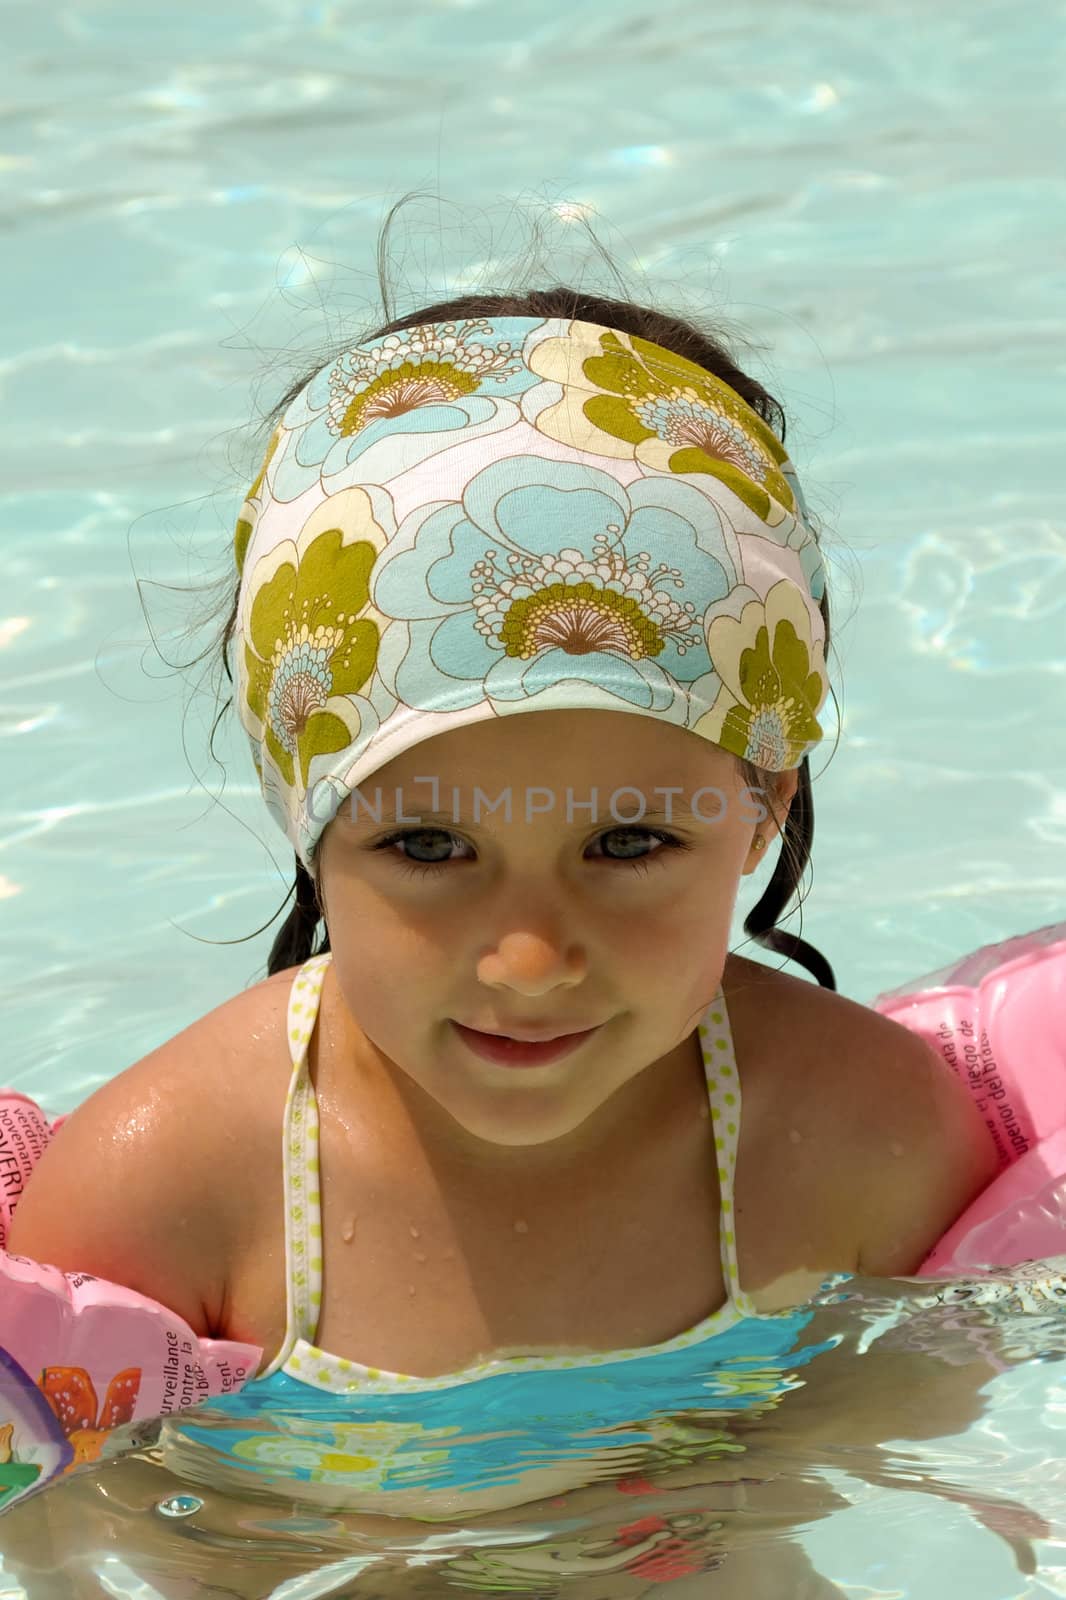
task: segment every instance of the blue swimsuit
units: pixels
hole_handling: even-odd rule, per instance
[[[520,1356],[482,1361],[459,1371],[427,1378],[374,1368],[324,1351],[314,1344],[321,1309],[322,1255],[317,1105],[306,1059],[330,954],[308,959],[294,979],[288,1008],[288,1034],[293,1067],[284,1120],[287,1328],[283,1345],[264,1373],[239,1392],[165,1420],[160,1440],[165,1463],[184,1477],[203,1483],[307,1495],[345,1505],[380,1504],[389,1491],[470,1487],[516,1482],[529,1468],[589,1455],[592,1442],[601,1458],[607,1445],[632,1453],[642,1444],[658,1457],[677,1434],[668,1419],[684,1411],[723,1416],[744,1409],[769,1407],[801,1380],[789,1374],[840,1341],[839,1337],[804,1346],[799,1339],[814,1314],[812,1306],[760,1315],[739,1284],[733,1213],[733,1186],[741,1111],[741,1091],[724,997],[720,990],[698,1026],[719,1167],[721,1258],[727,1298],[723,1306],[689,1330],[652,1346],[565,1357]],[[818,1295],[847,1281],[844,1273],[829,1278]],[[722,1433],[722,1451],[742,1451]]]

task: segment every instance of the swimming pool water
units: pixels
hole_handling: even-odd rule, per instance
[[[1064,34],[1059,4],[947,6],[885,0],[860,8],[777,0],[737,13],[695,4],[434,1],[202,5],[156,10],[115,0],[5,10],[11,104],[0,137],[5,196],[0,534],[7,583],[0,607],[0,727],[6,742],[0,889],[6,915],[1,1003],[9,1082],[59,1112],[263,972],[271,931],[243,941],[279,907],[291,880],[290,856],[259,802],[243,739],[229,726],[216,742],[226,777],[206,754],[212,699],[158,659],[138,598],[137,581],[165,656],[180,657],[186,602],[158,585],[196,585],[227,573],[232,522],[255,463],[242,424],[377,308],[373,256],[385,207],[410,187],[431,189],[392,236],[404,307],[506,272],[529,241],[529,205],[558,204],[540,275],[618,292],[567,217],[586,210],[634,292],[720,317],[760,346],[751,364],[787,406],[790,450],[826,536],[835,619],[832,670],[842,709],[839,749],[814,763],[818,831],[802,933],[831,959],[843,992],[863,1000],[980,944],[1061,918],[1066,895],[1066,542],[1059,484],[1062,431]],[[1006,1595],[1003,1550],[940,1502],[924,1504],[908,1535],[859,1500],[808,1532],[805,1545],[857,1595]],[[1044,1489],[1061,1450],[1063,1371],[1033,1362],[997,1378],[984,1437]]]

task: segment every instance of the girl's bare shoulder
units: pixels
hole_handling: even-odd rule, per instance
[[[730,956],[724,984],[744,1090],[745,1112],[814,1141],[824,1153],[828,1202],[851,1208],[856,1218],[859,1269],[876,1276],[905,1275],[915,1269],[936,1241],[998,1173],[997,1155],[967,1087],[922,1038],[864,1005],[758,962]]]
[[[280,1166],[280,1129],[291,1070],[285,1035],[288,995],[296,967],[260,981],[222,1003],[94,1091],[68,1118],[45,1150],[15,1211],[7,1249],[69,1271],[84,1271],[137,1290],[175,1310],[202,1336],[215,1330],[224,1295],[230,1240],[242,1206],[258,1204],[257,1184],[264,1180],[262,1156],[273,1134]]]

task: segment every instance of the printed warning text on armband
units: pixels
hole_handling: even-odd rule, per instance
[[[224,1358],[218,1358],[216,1364],[216,1371],[220,1384],[220,1392],[227,1395],[243,1383],[247,1375],[247,1368],[239,1363],[231,1366],[230,1362]]]
[[[196,1384],[196,1365],[191,1341],[181,1338],[168,1328],[165,1333],[167,1344],[167,1354],[163,1370],[163,1394],[160,1401],[159,1414],[164,1415],[173,1411],[187,1408],[194,1403]]]
[[[941,1021],[936,1032],[936,1040],[944,1059],[967,1085],[996,1147],[1002,1166],[1029,1152],[1030,1140],[1020,1125],[1017,1112],[1010,1102],[987,1034],[983,1029],[975,1039],[973,1023],[962,1017],[955,1032],[947,1021]]]
[[[14,1165],[17,1172],[27,1177],[49,1141],[50,1135],[46,1125],[41,1126],[38,1116],[27,1117],[21,1107],[0,1106],[0,1155],[6,1165],[10,1160]]]
[[[22,1192],[23,1184],[22,1165],[16,1153],[0,1147],[0,1188],[4,1191],[7,1198],[18,1197]]]

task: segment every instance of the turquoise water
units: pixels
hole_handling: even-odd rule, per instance
[[[790,450],[825,531],[836,620],[833,674],[842,709],[839,749],[815,781],[819,832],[802,932],[832,960],[843,992],[864,1001],[979,944],[1062,918],[1066,894],[1066,544],[1058,476],[1062,445],[1064,32],[1061,5],[930,7],[917,0],[878,0],[861,10],[773,0],[741,15],[677,5],[523,3],[189,4],[175,11],[92,0],[62,7],[5,7],[4,36],[16,66],[0,143],[5,215],[0,530],[7,582],[0,606],[3,735],[4,1079],[58,1112],[264,972],[270,932],[251,938],[285,897],[292,859],[255,793],[244,741],[229,725],[208,757],[211,694],[160,661],[181,659],[188,601],[162,585],[197,586],[226,575],[232,522],[255,465],[244,425],[318,355],[377,312],[374,252],[385,207],[410,188],[431,188],[392,236],[401,308],[505,275],[525,251],[532,208],[555,205],[541,274],[618,292],[572,219],[586,212],[636,295],[717,316],[760,347],[749,363],[787,406]],[[999,1541],[945,1501],[908,1496],[902,1513],[852,1481],[850,1506],[802,1533],[810,1557],[855,1596],[1066,1593],[1062,1573],[1026,1590]],[[988,1415],[952,1447],[1061,1509],[1066,1490],[1047,1465],[1061,1454],[1066,1378],[1060,1363],[1029,1363],[994,1380]]]

